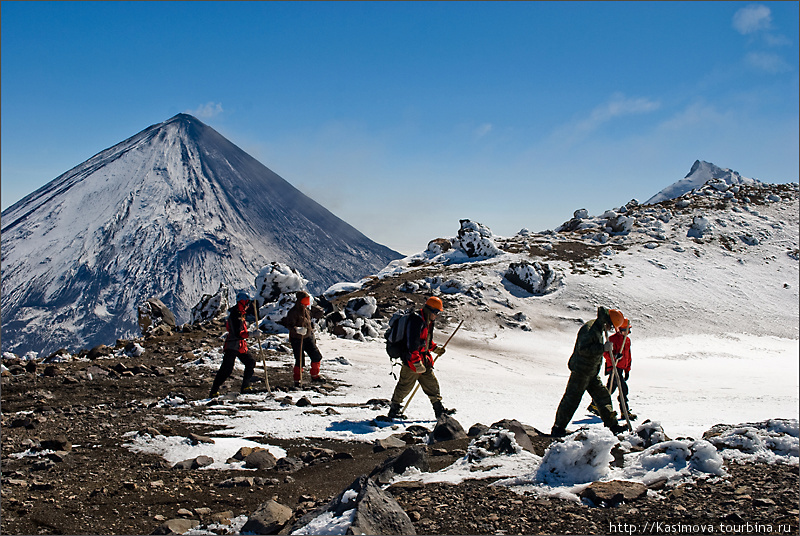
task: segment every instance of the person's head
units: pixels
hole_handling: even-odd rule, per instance
[[[296,297],[298,302],[305,307],[309,307],[310,305],[310,295],[304,291],[299,291],[297,292],[296,293]]]
[[[629,319],[625,318],[624,318],[623,322],[619,328],[618,331],[624,335],[626,335],[630,333],[631,326],[630,323]]]
[[[249,295],[245,291],[241,291],[237,293],[237,305],[242,312],[249,306],[251,300]]]
[[[428,299],[423,307],[423,311],[427,316],[428,319],[434,319],[442,312],[443,308],[443,303],[441,299],[437,297],[433,296]]]
[[[624,319],[624,315],[619,310],[606,308],[601,306],[602,307],[598,307],[597,322],[600,322],[605,330],[617,329],[621,326]]]
[[[621,311],[614,309],[609,309],[609,316],[611,323],[616,330],[619,330],[625,320],[624,316]]]

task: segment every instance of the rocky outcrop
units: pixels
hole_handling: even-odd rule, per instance
[[[336,523],[347,527],[346,534],[367,534],[378,535],[401,534],[415,535],[416,531],[413,524],[408,516],[391,495],[385,492],[369,477],[365,475],[358,478],[346,489],[326,505],[304,516],[292,526],[289,532],[311,533],[317,530],[324,532],[324,528],[329,524]]]
[[[269,500],[261,505],[255,512],[251,513],[246,522],[242,527],[241,532],[244,533],[261,534],[265,535],[272,534],[278,534],[292,517],[293,513],[292,509],[273,500]]]
[[[138,323],[142,335],[149,335],[153,336],[167,334],[175,330],[176,326],[175,316],[163,302],[157,298],[151,297],[138,307]]]

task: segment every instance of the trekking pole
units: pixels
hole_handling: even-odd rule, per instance
[[[401,413],[405,413],[405,412],[418,389],[419,389],[420,385],[421,384],[417,383]],[[445,342],[442,347],[444,349],[458,330],[464,322],[463,318],[458,325]],[[438,358],[438,354],[433,360],[434,364]]]
[[[300,338],[299,351],[299,360],[301,371],[301,379],[302,377],[305,361],[303,354],[303,342],[304,338],[302,334]]]
[[[272,394],[268,377],[266,361],[263,351],[261,340],[261,333],[259,325],[258,310],[258,306],[256,302],[254,302],[255,316],[255,325],[257,332],[257,338],[258,342],[259,352],[261,356],[264,370],[265,382],[267,389],[270,395]]]
[[[613,347],[612,349],[612,354],[613,366],[612,370],[614,379],[620,392],[619,400],[621,409],[626,420],[629,431],[633,431],[632,425],[630,420],[626,402],[624,401],[624,397],[622,391],[622,386],[616,364],[618,360],[613,355]],[[625,343],[627,340],[627,332],[622,341],[621,351],[624,350]],[[606,337],[605,333],[603,337]]]

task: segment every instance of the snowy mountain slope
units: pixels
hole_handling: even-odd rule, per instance
[[[685,450],[716,424],[729,423],[735,434],[754,434],[751,422],[788,430],[783,460],[767,447],[722,450],[707,448],[708,460],[758,458],[769,463],[797,463],[799,297],[798,254],[799,216],[797,184],[734,186],[723,192],[712,185],[656,205],[630,204],[594,217],[581,210],[557,230],[498,238],[487,227],[464,219],[455,237],[432,240],[427,250],[393,262],[374,277],[331,287],[324,295],[343,308],[351,299],[374,297],[383,318],[357,318],[353,325],[384,324],[391,310],[421,304],[431,293],[440,296],[445,304],[434,338],[441,345],[463,319],[464,323],[435,365],[446,407],[457,407],[456,419],[465,427],[513,418],[547,433],[569,376],[567,362],[581,323],[594,317],[598,305],[620,308],[632,322],[631,408],[640,416],[634,427],[647,420],[677,442],[665,446]],[[402,432],[414,423],[432,428],[435,419],[429,402],[421,392],[409,404],[407,421],[389,424],[375,422],[376,409],[363,401],[390,397],[395,383],[381,337],[350,330],[346,339],[320,329],[323,374],[345,383],[347,388],[333,392],[303,391],[315,407],[336,406],[332,416],[285,403],[281,396],[248,395],[226,404],[224,413],[206,401],[164,400],[160,404],[177,407],[176,418],[213,427],[219,437],[322,438],[367,442]],[[545,460],[514,455],[490,458],[488,467],[473,471],[470,457],[436,473],[409,471],[401,479],[458,482],[466,478],[517,477],[505,484],[544,493],[575,492],[574,481],[542,482],[534,476]],[[693,472],[677,458],[665,456],[647,468],[634,465],[600,476],[649,483],[665,477],[674,485],[686,478],[704,478],[716,471]],[[613,442],[598,418],[586,412],[587,395],[568,428],[579,429],[594,447],[606,435],[609,444],[592,452],[608,452]],[[195,348],[195,360],[183,366],[217,368],[222,355],[218,347]],[[143,437],[130,447],[167,456],[171,448],[166,439]],[[271,367],[290,367],[290,355]],[[586,468],[588,463],[572,461],[564,467]],[[183,409],[189,405],[197,410],[188,416]],[[227,460],[228,451],[214,457]],[[596,467],[609,467],[605,459]]]
[[[797,184],[784,185],[734,186],[723,192],[710,184],[678,199],[651,205],[629,204],[593,217],[582,211],[554,231],[535,233],[524,230],[513,237],[480,236],[497,250],[495,255],[470,258],[458,244],[443,253],[439,241],[433,241],[427,251],[392,262],[374,279],[359,282],[361,290],[347,296],[365,294],[388,295],[396,288],[440,294],[448,306],[444,312],[467,319],[465,326],[529,329],[534,333],[565,329],[571,332],[580,321],[593,318],[598,305],[620,308],[637,328],[657,337],[675,337],[687,333],[715,334],[740,333],[798,339],[799,324],[798,301],[798,205]],[[540,276],[552,271],[551,282],[532,293],[509,281],[510,267],[537,264]],[[456,244],[458,236],[443,241]]]
[[[631,405],[640,416],[663,422],[667,434],[698,437],[716,423],[752,422],[775,418],[797,418],[800,279],[798,268],[800,217],[797,184],[731,187],[727,192],[710,186],[657,205],[630,205],[593,217],[581,211],[557,230],[533,233],[524,230],[512,237],[495,237],[487,227],[463,220],[457,236],[432,241],[427,250],[393,262],[373,278],[332,287],[325,294],[340,306],[359,296],[373,296],[385,318],[395,309],[421,304],[429,294],[439,295],[445,303],[435,338],[441,345],[462,319],[464,323],[436,365],[446,406],[458,408],[457,418],[465,426],[512,417],[548,432],[569,375],[567,364],[580,324],[595,317],[597,305],[619,308],[632,322],[633,361]],[[381,337],[367,336],[366,327],[351,340],[320,336],[324,371],[352,386],[343,396],[347,402],[390,396],[394,385]],[[303,436],[371,440],[388,432],[366,426],[338,427],[324,421],[285,419],[267,427],[275,437],[294,437],[299,429]],[[543,278],[528,272],[528,281],[542,283],[531,292],[510,281],[508,275],[527,263]],[[425,397],[418,395],[408,408],[412,419],[432,419],[432,411]],[[261,424],[250,414],[234,423],[227,415],[224,424],[251,434]],[[571,428],[600,422],[581,407],[574,417]],[[367,423],[370,417],[354,411],[338,418],[344,423]],[[493,254],[471,257],[465,252],[483,248]],[[625,231],[611,230],[625,217]],[[697,237],[700,218],[708,223]],[[375,319],[357,319],[354,325],[367,324]]]
[[[286,262],[302,272],[312,290],[320,290],[337,281],[361,277],[380,269],[398,253],[376,244],[192,116],[181,114],[151,127],[87,160],[2,212],[2,309],[3,349],[52,351],[60,347],[88,347],[137,333],[136,306],[151,296],[159,297],[183,323],[203,293],[215,291],[222,281],[231,288],[249,288],[259,269],[273,261]]]
[[[685,178],[669,186],[653,196],[644,203],[647,204],[654,204],[666,200],[676,198],[696,188],[700,188],[708,182],[713,181],[730,186],[741,185],[749,185],[758,184],[760,181],[741,176],[735,171],[725,168],[720,168],[712,163],[696,160],[691,169]]]

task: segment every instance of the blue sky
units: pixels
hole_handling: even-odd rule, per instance
[[[556,228],[581,207],[596,215],[635,198],[643,201],[686,175],[697,158],[754,178],[777,183],[798,181],[798,63],[798,2],[32,2],[2,1],[2,115],[2,209],[100,151],[180,112],[191,113],[371,238],[406,254],[421,251],[432,238],[454,236],[463,217],[484,223],[498,235],[509,236],[524,228],[535,231]]]

